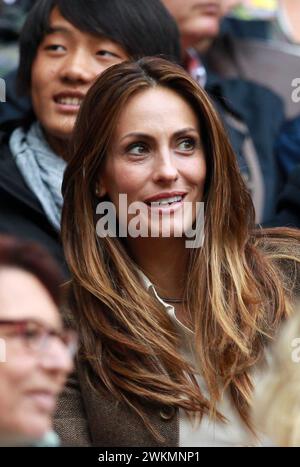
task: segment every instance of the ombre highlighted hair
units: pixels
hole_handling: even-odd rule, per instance
[[[81,107],[73,137],[71,159],[65,174],[63,186],[64,202],[62,222],[62,235],[66,258],[72,275],[71,287],[72,309],[81,337],[80,363],[90,384],[97,392],[108,391],[138,413],[155,437],[161,437],[150,423],[143,409],[144,402],[184,409],[189,414],[207,414],[225,422],[217,406],[224,391],[228,389],[234,405],[247,426],[253,431],[249,414],[252,392],[251,369],[264,358],[264,345],[274,336],[279,324],[290,312],[292,299],[296,291],[300,257],[300,233],[293,229],[256,230],[254,223],[254,208],[249,194],[241,177],[236,159],[218,115],[205,92],[181,67],[159,58],[150,58],[114,65],[99,77],[89,91]],[[202,394],[194,376],[195,370],[178,351],[180,342],[170,319],[142,285],[134,263],[121,238],[98,238],[96,232],[96,204],[95,187],[111,145],[113,135],[122,109],[133,96],[150,88],[158,86],[172,90],[184,99],[198,116],[207,169],[204,198],[205,204],[204,244],[201,248],[189,250],[189,269],[186,274],[185,295],[188,311],[192,317],[197,366],[206,382],[209,398]]]

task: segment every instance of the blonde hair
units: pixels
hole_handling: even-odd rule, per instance
[[[300,446],[300,323],[299,304],[297,305],[295,315],[288,320],[283,326],[275,343],[270,350],[270,360],[269,367],[263,378],[257,387],[254,395],[253,412],[253,418],[256,425],[278,445],[287,447]]]
[[[72,299],[74,315],[81,333],[81,359],[87,380],[97,392],[107,390],[138,413],[155,436],[160,436],[149,423],[143,408],[146,401],[158,405],[169,405],[192,412],[207,413],[223,420],[216,407],[223,391],[228,388],[235,406],[247,426],[251,427],[249,416],[252,388],[250,370],[262,357],[265,344],[274,333],[283,317],[289,313],[289,301],[300,255],[300,233],[291,230],[263,231],[254,229],[254,211],[251,199],[240,175],[236,159],[219,118],[205,93],[182,68],[162,59],[146,58],[135,62],[123,63],[112,67],[103,73],[90,89],[82,105],[74,133],[72,157],[65,174],[63,190],[65,200],[62,219],[62,235],[66,258],[72,275]],[[193,320],[194,340],[197,362],[208,387],[209,399],[202,394],[194,376],[195,370],[179,352],[179,338],[168,316],[144,288],[128,251],[119,238],[97,238],[95,185],[107,154],[120,113],[132,96],[154,86],[162,86],[174,91],[185,99],[198,115],[207,167],[205,194],[205,240],[202,248],[191,250],[185,294],[189,310]]]

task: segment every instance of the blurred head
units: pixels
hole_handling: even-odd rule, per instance
[[[265,369],[263,376],[258,383],[255,394],[253,407],[254,419],[260,429],[276,444],[280,446],[291,447],[296,447],[300,445],[300,393],[299,389],[300,385],[300,327],[299,302],[295,309],[295,313],[282,327],[269,353],[269,367]]]
[[[51,258],[39,247],[30,243],[1,236],[0,241],[0,386],[0,444],[26,444],[42,438],[52,427],[52,416],[54,412],[58,395],[62,391],[68,374],[72,369],[71,341],[72,337],[69,331],[64,330],[58,307],[60,300],[59,288],[62,278]]]
[[[218,35],[222,13],[222,0],[162,0],[164,4],[176,21],[179,28],[183,49],[197,45],[197,48],[204,51],[209,45],[214,38]]]
[[[110,66],[131,57],[160,54],[179,60],[180,54],[177,28],[175,23],[159,0],[130,0],[125,2],[121,0],[88,0],[84,2],[72,2],[65,0],[39,0],[29,14],[20,38],[20,54],[19,81],[22,91],[31,95],[34,112],[44,129],[50,143],[56,149],[54,144],[69,138],[82,100],[97,76]]]

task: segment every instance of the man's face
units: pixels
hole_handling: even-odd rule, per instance
[[[210,40],[218,35],[221,16],[221,0],[163,0],[163,3],[177,22],[182,38],[182,43],[184,48],[196,45],[200,42]]]
[[[54,140],[65,140],[70,137],[82,100],[97,76],[109,67],[128,58],[127,54],[120,45],[104,37],[96,36],[80,31],[63,17],[57,8],[54,8],[50,16],[50,31],[44,38],[38,48],[31,72],[31,95],[34,111],[45,132],[50,143]]]

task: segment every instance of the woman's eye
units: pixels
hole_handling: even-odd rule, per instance
[[[130,145],[127,150],[128,153],[135,155],[143,155],[148,152],[148,148],[145,144],[141,143],[137,143]]]
[[[192,138],[186,138],[182,140],[181,140],[178,145],[178,149],[182,151],[191,151],[195,149],[196,143],[194,139]]]
[[[31,329],[33,330],[27,330],[24,332],[24,336],[26,340],[33,340],[37,338],[39,338],[40,334],[41,333],[37,330]]]

